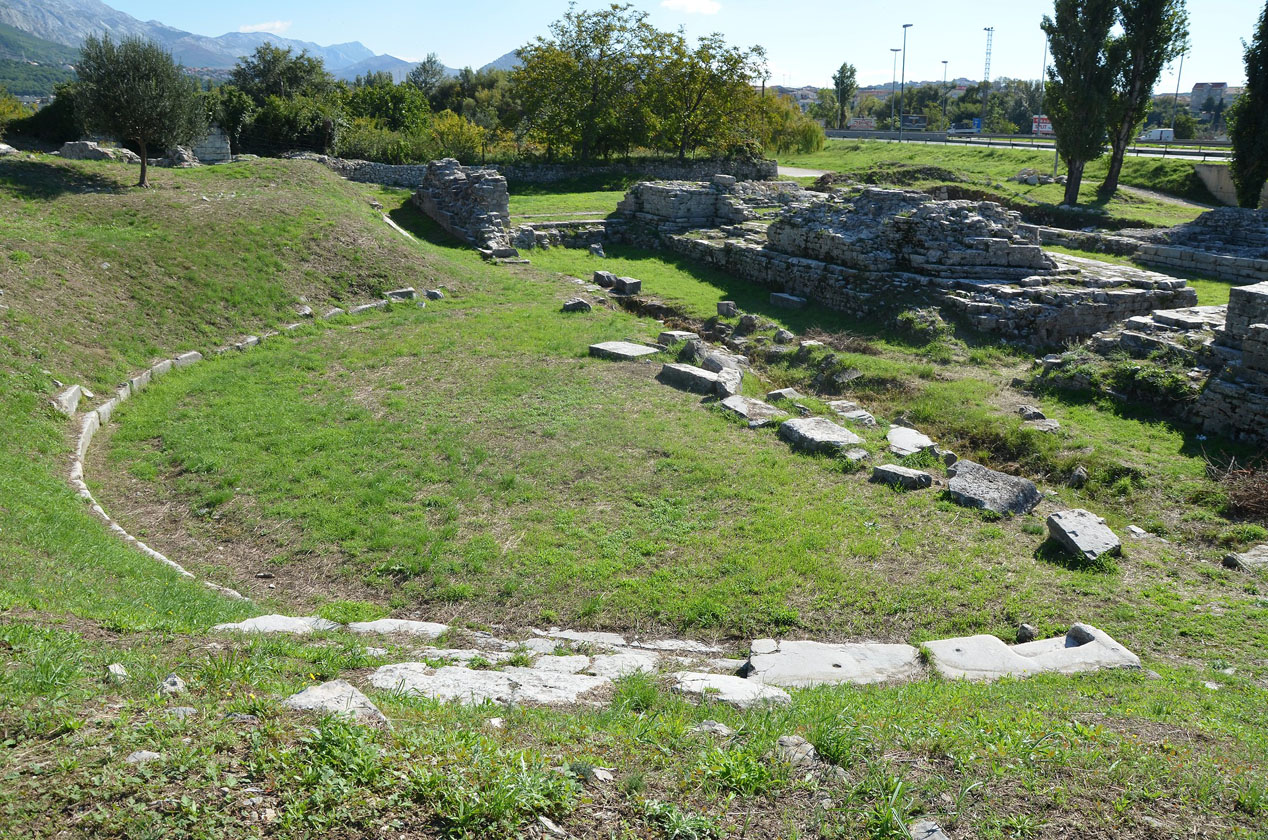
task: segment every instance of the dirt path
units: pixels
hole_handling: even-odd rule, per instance
[[[1198,210],[1206,210],[1215,209],[1214,206],[1191,201],[1171,195],[1142,188],[1120,184],[1119,189],[1134,195],[1166,203]]]
[[[786,166],[782,165],[778,167],[778,175],[786,177],[818,177],[831,173],[827,170],[811,169]]]

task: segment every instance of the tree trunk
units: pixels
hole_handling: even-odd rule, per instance
[[[1112,152],[1107,175],[1098,192],[1105,197],[1111,197],[1116,193],[1122,168],[1124,163],[1126,144],[1122,139],[1121,134],[1112,138]]]
[[[143,141],[138,143],[140,151],[140,177],[137,186],[140,188],[148,188],[148,171],[147,144]]]
[[[1079,202],[1079,194],[1085,166],[1085,161],[1067,161],[1067,181],[1064,198],[1064,203],[1070,206],[1077,206]]]

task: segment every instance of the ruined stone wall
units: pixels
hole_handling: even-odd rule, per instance
[[[452,235],[495,257],[515,256],[515,249],[510,245],[509,226],[509,196],[506,179],[493,170],[464,167],[452,158],[428,163],[423,179],[413,197],[413,203]]]
[[[212,124],[209,128],[207,134],[192,145],[191,150],[198,161],[205,164],[223,163],[232,160],[229,136],[217,125]]]
[[[1194,407],[1194,415],[1207,431],[1224,434],[1234,438],[1268,444],[1268,282],[1232,289],[1224,330],[1217,331],[1215,342],[1218,347],[1225,348],[1230,359],[1209,382]]]
[[[1023,224],[1018,226],[1018,233],[1036,245],[1054,245],[1094,253],[1101,253],[1126,257],[1135,256],[1145,243],[1140,239],[1091,231],[1075,231],[1044,226]]]

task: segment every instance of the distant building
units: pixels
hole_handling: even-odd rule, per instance
[[[1216,83],[1199,83],[1194,86],[1190,98],[1190,110],[1195,113],[1205,110],[1209,101],[1213,99],[1217,108],[1222,102],[1227,108],[1241,91],[1241,89],[1235,88],[1230,88],[1228,84],[1223,82]]]

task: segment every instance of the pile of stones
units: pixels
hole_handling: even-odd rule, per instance
[[[413,203],[453,236],[475,247],[488,258],[515,258],[519,252],[511,245],[509,225],[509,194],[506,179],[495,170],[462,166],[456,159],[445,159],[428,163],[424,177],[413,197]]]
[[[99,160],[120,161],[128,163],[137,164],[141,162],[140,157],[133,152],[125,148],[109,148],[100,146],[96,141],[72,141],[64,144],[59,150],[58,154],[65,159],[72,160]]]

